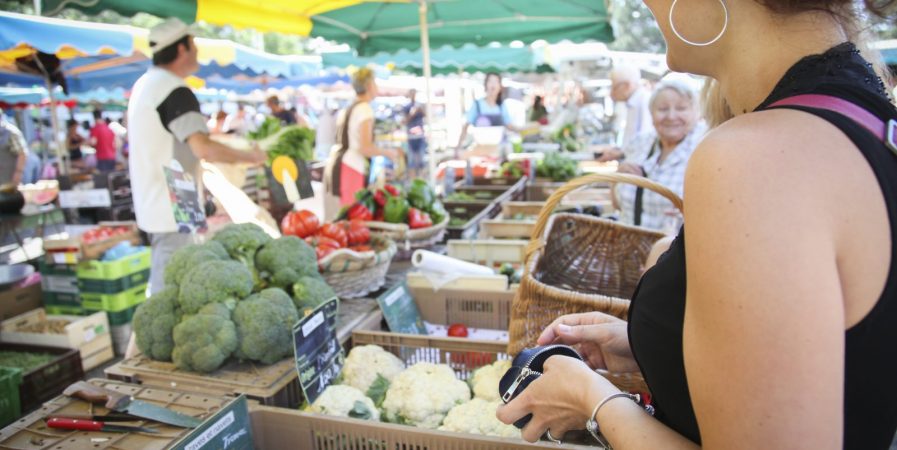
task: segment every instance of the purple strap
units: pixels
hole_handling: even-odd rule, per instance
[[[897,153],[897,120],[892,119],[887,124],[876,116],[865,109],[849,101],[833,96],[818,94],[804,94],[786,98],[770,105],[769,107],[794,106],[800,106],[831,111],[845,116],[868,130],[894,152]]]

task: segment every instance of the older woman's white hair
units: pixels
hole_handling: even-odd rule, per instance
[[[649,99],[649,108],[653,111],[660,93],[666,90],[671,90],[686,98],[690,101],[697,112],[699,109],[699,104],[697,91],[686,81],[676,78],[668,78],[670,79],[665,79],[656,85]]]

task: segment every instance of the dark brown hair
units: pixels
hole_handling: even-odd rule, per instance
[[[851,12],[854,2],[851,0],[755,0],[776,13],[789,14],[810,11],[822,11],[840,15]],[[893,14],[897,8],[897,0],[864,0],[866,7],[869,11],[882,17]]]

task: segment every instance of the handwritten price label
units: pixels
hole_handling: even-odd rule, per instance
[[[334,298],[320,306],[314,311],[294,325],[293,330],[296,364],[300,385],[307,401],[311,404],[339,376],[345,360],[336,333],[336,318],[338,307],[338,299]]]

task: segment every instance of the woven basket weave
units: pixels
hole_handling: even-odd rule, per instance
[[[566,314],[598,311],[623,319],[627,319],[630,298],[640,278],[642,266],[653,244],[665,235],[659,232],[590,216],[564,213],[552,214],[565,195],[575,190],[598,183],[629,183],[657,192],[670,200],[677,208],[682,209],[682,200],[674,193],[661,185],[641,177],[617,173],[588,175],[571,181],[552,194],[540,213],[528,247],[522,280],[514,300],[509,330],[510,335],[509,354],[516,354],[525,348],[535,346],[539,335],[555,318]],[[622,390],[648,392],[641,374],[621,374],[607,373],[607,377]]]
[[[359,298],[377,290],[383,286],[391,261],[395,255],[397,250],[396,244],[389,239],[379,236],[373,236],[370,241],[373,251],[361,253],[346,249],[339,250],[330,254],[319,262],[321,273],[326,282],[331,286],[340,298]]]
[[[386,237],[396,242],[400,249],[405,251],[428,248],[442,241],[444,237],[449,220],[449,216],[447,214],[442,222],[426,228],[412,229],[406,224],[398,224],[374,221],[365,223],[370,229],[372,234]]]

